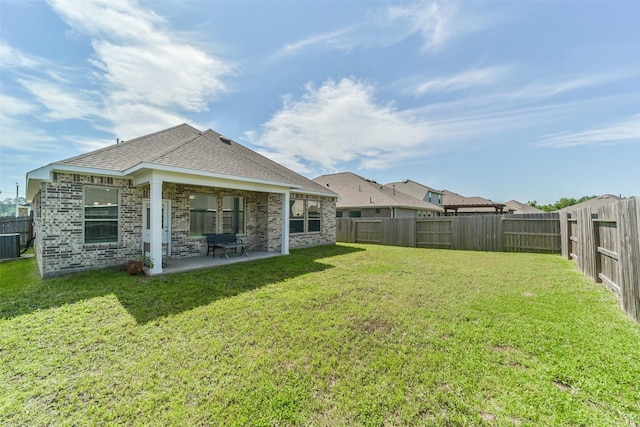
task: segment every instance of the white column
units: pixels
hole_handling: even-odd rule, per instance
[[[289,255],[290,219],[290,193],[286,192],[283,197],[282,214],[281,250],[281,254],[285,255]]]
[[[162,189],[163,181],[153,177],[150,182],[150,256],[153,261],[154,266],[150,271],[151,274],[157,274],[162,273]]]

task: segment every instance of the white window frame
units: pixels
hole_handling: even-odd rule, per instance
[[[321,233],[322,227],[322,202],[319,200],[291,199],[289,208],[290,210],[290,234],[294,235],[307,234]],[[309,203],[318,204],[319,214],[318,218],[311,218],[309,215]],[[303,204],[303,216],[294,216],[292,210],[293,207],[296,202]],[[319,221],[319,230],[309,231],[309,225],[310,221]],[[291,227],[293,222],[300,222],[303,224],[302,231],[293,231],[293,227]]]
[[[246,235],[246,201],[246,197],[240,196],[228,195],[220,198],[219,206],[222,213],[222,220],[221,227],[223,233],[235,233],[238,235]],[[237,231],[233,231],[233,213],[236,210],[225,211],[224,204],[225,199],[240,199],[242,202],[242,209],[237,212],[242,212],[242,220],[239,224],[242,228],[242,230],[239,226]],[[225,229],[225,212],[232,212],[232,222],[231,226],[232,230]],[[234,207],[235,209],[235,202]]]
[[[117,244],[120,240],[120,232],[121,228],[120,224],[121,216],[121,211],[120,207],[121,205],[120,192],[119,188],[96,186],[83,186],[83,244],[87,245],[104,244]],[[94,204],[88,206],[87,195],[87,191],[90,189],[101,189],[107,191],[113,191],[117,194],[115,198],[116,202],[117,215],[116,218],[109,219],[99,218],[87,218],[87,208],[91,209],[97,206]],[[114,222],[116,225],[116,235],[115,240],[101,241],[87,242],[87,225],[92,222]]]
[[[194,211],[191,207],[191,202],[192,198],[197,196],[215,198],[215,220],[213,226],[213,231],[207,232],[214,234],[218,232],[218,227],[220,219],[220,214],[219,216],[220,208],[220,198],[217,194],[205,193],[191,193],[189,196],[189,235],[192,237],[200,237],[204,234],[207,234],[206,230],[200,230],[203,231],[194,234],[191,230],[192,225],[191,222],[191,213]],[[197,211],[202,211],[200,210],[194,210]]]

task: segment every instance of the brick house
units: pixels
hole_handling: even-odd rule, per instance
[[[335,214],[337,195],[328,189],[211,130],[202,132],[186,123],[178,126],[44,166],[27,173],[27,199],[32,205],[34,215],[35,251],[41,275],[47,277],[77,271],[120,265],[138,256],[146,246],[153,261],[160,260],[166,254],[172,259],[202,256],[207,252],[205,233],[236,233],[253,250],[288,254],[290,248],[335,244]],[[163,273],[162,262],[154,262],[150,274]]]

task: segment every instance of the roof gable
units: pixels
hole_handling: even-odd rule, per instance
[[[392,182],[385,185],[391,186],[395,185],[398,190],[413,197],[424,201],[428,201],[429,197],[429,192],[438,194],[442,194],[442,191],[436,190],[429,187],[413,180],[408,179],[403,181],[397,182]]]
[[[336,197],[332,191],[261,155],[211,130],[201,131],[187,124],[182,124],[177,126],[60,161],[53,164],[53,169],[64,167],[72,170],[76,168],[87,171],[96,170],[102,174],[127,175],[136,168],[157,169],[167,168],[195,175],[202,174],[226,175],[231,179],[247,180],[273,183],[288,186],[296,191],[323,194]]]
[[[516,214],[529,214],[544,213],[544,211],[521,202],[515,200],[511,200],[505,203],[507,210],[512,211]]]

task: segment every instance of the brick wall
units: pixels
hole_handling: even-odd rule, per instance
[[[128,260],[136,257],[141,247],[141,206],[140,195],[141,189],[132,187],[129,179],[110,178],[62,173],[54,173],[52,182],[42,182],[39,194],[35,197],[36,205],[34,216],[36,238],[35,250],[41,274],[45,277],[69,272],[124,264]],[[114,243],[84,244],[83,190],[84,186],[97,186],[113,188],[119,190],[120,216],[120,242]]]
[[[336,244],[336,212],[335,199],[326,197],[307,195],[295,193],[291,193],[291,200],[300,199],[312,201],[320,201],[321,219],[321,228],[320,232],[304,233],[296,233],[290,235],[290,248],[299,248],[323,245]]]
[[[34,199],[35,250],[41,275],[45,277],[76,271],[121,265],[138,256],[142,249],[142,201],[149,198],[149,185],[133,187],[131,180],[125,179],[63,173],[54,173],[52,181],[41,184],[40,190]],[[163,198],[171,201],[171,258],[181,258],[206,255],[207,244],[204,236],[190,236],[189,194],[215,194],[218,198],[218,211],[222,213],[222,201],[225,196],[245,197],[246,234],[240,237],[250,246],[250,250],[281,251],[282,209],[283,194],[277,194],[232,190],[223,188],[163,183]],[[119,242],[84,244],[84,213],[83,190],[85,186],[109,187],[119,190]],[[322,223],[321,232],[291,235],[290,247],[295,248],[335,243],[335,202],[330,198],[292,194],[291,198],[304,198],[321,201]],[[218,232],[222,232],[222,221],[218,221]]]

